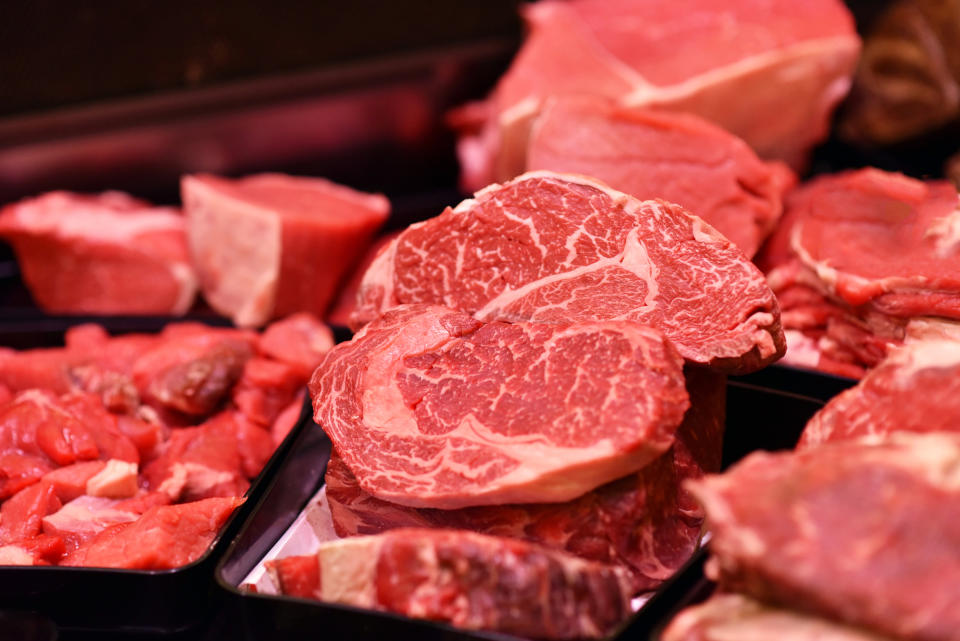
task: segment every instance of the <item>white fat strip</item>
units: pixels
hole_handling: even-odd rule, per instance
[[[899,451],[896,458],[891,458],[882,443],[877,447],[878,461],[884,465],[895,465],[915,474],[920,474],[932,485],[946,492],[954,493],[960,491],[960,439],[955,434],[934,432],[926,433],[893,432],[889,436],[887,442],[894,444]]]
[[[924,237],[933,239],[937,256],[944,258],[948,257],[960,250],[960,206],[944,217],[934,220],[924,233]]]
[[[171,275],[175,281],[179,284],[179,296],[169,312],[174,315],[181,315],[186,313],[194,301],[198,287],[196,275],[192,267],[187,263],[173,263],[169,266]]]
[[[93,238],[120,243],[131,241],[136,236],[153,232],[171,231],[180,232],[184,231],[184,219],[176,209],[167,207],[136,207],[130,210],[120,209],[95,202],[79,201],[61,194],[52,194],[46,197],[22,203],[13,209],[15,220],[25,228],[37,231],[55,233],[64,238]]]
[[[335,540],[320,545],[317,553],[320,565],[322,600],[329,602],[345,603],[357,607],[373,608],[377,603],[375,574],[383,538],[376,536],[362,536]]]
[[[321,488],[310,500],[305,507],[272,547],[240,583],[240,587],[253,586],[261,594],[278,594],[278,589],[265,569],[264,562],[290,556],[315,554],[322,543],[338,539],[334,530],[325,488]]]
[[[473,315],[477,318],[488,322],[499,317],[504,309],[538,289],[559,282],[569,281],[578,277],[610,267],[622,268],[635,274],[647,283],[648,289],[643,304],[630,312],[631,316],[654,307],[659,290],[657,279],[660,270],[650,260],[645,244],[639,239],[639,230],[633,229],[628,234],[625,240],[623,251],[616,255],[608,258],[602,258],[591,264],[577,267],[565,272],[550,275],[527,283],[515,289],[506,288]]]
[[[915,341],[893,349],[884,364],[896,364],[898,377],[910,377],[922,370],[936,368],[952,368],[960,364],[960,342],[943,338],[931,338],[923,340]]]
[[[854,36],[845,35],[813,39],[750,56],[738,61],[698,74],[683,82],[665,86],[658,86],[647,83],[638,84],[636,89],[620,101],[626,106],[640,106],[653,103],[660,104],[682,101],[717,86],[733,83],[735,78],[764,73],[769,69],[778,69],[780,74],[789,73],[791,69],[802,68],[812,63],[822,70],[824,60],[834,61],[832,66],[849,59],[850,70],[854,66],[860,47],[859,40]],[[839,95],[845,95],[850,82],[844,72],[839,79],[831,79],[830,90],[843,92]]]
[[[783,363],[787,363],[801,367],[816,368],[819,363],[820,357],[820,350],[816,340],[803,334],[802,332],[797,330],[787,329],[784,333],[787,345],[787,350],[782,360]]]

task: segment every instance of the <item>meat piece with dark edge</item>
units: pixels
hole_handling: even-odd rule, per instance
[[[630,614],[629,581],[621,570],[520,541],[455,530],[402,529],[374,536],[343,539],[323,544],[316,555],[268,561],[267,567],[284,593],[289,589],[294,595],[446,622],[465,629],[486,630],[546,639],[602,638]]]
[[[335,453],[329,458],[325,479],[326,494],[336,532],[340,537],[374,534],[401,527],[451,528],[522,539],[592,560],[617,565],[631,573],[633,589],[637,592],[653,589],[677,570],[695,550],[701,534],[703,512],[681,486],[681,480],[719,471],[725,400],[725,377],[711,371],[687,369],[687,387],[691,402],[672,449],[635,473],[607,484],[567,503],[481,506],[451,510],[412,508],[381,500],[363,491],[349,469]]]

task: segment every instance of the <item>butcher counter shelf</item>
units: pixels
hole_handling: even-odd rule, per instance
[[[379,612],[288,597],[254,593],[238,587],[271,549],[321,487],[332,444],[305,411],[296,430],[295,440],[287,450],[279,472],[271,477],[253,509],[249,510],[216,569],[216,581],[227,594],[228,618],[242,630],[244,641],[280,641],[306,638],[322,629],[324,637],[363,640],[416,639],[421,640],[483,639],[518,640],[513,636],[463,631],[446,625]],[[755,449],[775,450],[792,448],[809,418],[823,405],[823,401],[814,397],[765,388],[753,383],[730,380],[727,390],[727,414],[722,465],[727,467]],[[650,639],[682,605],[699,600],[706,595],[710,587],[703,576],[704,551],[700,550],[670,581],[664,584],[610,639],[621,641]]]

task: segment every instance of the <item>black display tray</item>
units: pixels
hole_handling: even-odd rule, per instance
[[[0,614],[13,617],[13,612],[30,612],[51,622],[61,631],[61,639],[89,632],[89,638],[104,638],[108,631],[113,635],[159,635],[184,634],[209,623],[211,616],[221,605],[222,593],[214,587],[213,570],[228,545],[252,513],[288,455],[298,433],[310,418],[308,403],[291,434],[278,446],[245,495],[246,501],[234,511],[204,555],[191,564],[175,569],[154,571],[52,566],[0,566]],[[4,345],[26,348],[62,344],[63,326],[70,319],[48,318],[42,332],[34,322],[32,332],[7,323],[0,327],[0,338]],[[158,331],[166,319],[135,318],[103,319],[92,317],[84,320],[103,323],[115,333],[126,331]],[[0,639],[7,639],[7,621],[0,616]]]
[[[389,614],[289,597],[258,594],[240,590],[238,586],[292,523],[311,497],[320,489],[331,448],[330,441],[309,416],[305,415],[278,474],[274,475],[240,528],[216,569],[216,581],[227,595],[231,616],[240,622],[245,641],[280,641],[320,637],[362,640],[429,639],[517,639],[507,635],[467,632],[446,625]],[[757,448],[775,450],[793,447],[809,417],[824,404],[814,397],[770,389],[738,381],[728,383],[726,431],[723,460],[726,467]],[[645,639],[673,611],[673,607],[701,585],[703,556],[701,551],[653,596],[611,639]]]

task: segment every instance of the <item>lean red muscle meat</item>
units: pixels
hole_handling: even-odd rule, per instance
[[[960,215],[957,191],[948,181],[922,181],[872,168],[819,177],[790,195],[786,216],[759,260],[783,308],[782,320],[791,342],[785,362],[857,375],[880,362],[890,348],[902,342],[908,320],[924,315],[960,319]]]
[[[325,478],[326,495],[337,534],[342,537],[374,534],[401,527],[455,528],[525,540],[595,561],[616,565],[630,572],[634,592],[651,590],[673,574],[695,551],[701,535],[703,512],[680,485],[685,478],[697,478],[705,472],[718,472],[724,419],[725,377],[704,370],[687,372],[687,387],[692,404],[676,434],[676,441],[672,449],[636,473],[609,483],[567,503],[467,507],[456,510],[412,508],[378,499],[364,491],[343,461],[334,453],[329,461]]]
[[[657,327],[688,361],[734,372],[754,371],[779,357],[785,348],[776,299],[759,271],[732,244],[704,222],[678,206],[659,201],[642,201],[588,178],[545,172],[531,172],[503,185],[493,185],[437,217],[409,227],[379,255],[364,276],[353,324],[359,326],[398,304],[415,303],[438,304],[470,313],[480,320],[568,322],[626,319]]]
[[[468,315],[440,307],[420,305],[397,308],[366,327],[353,340],[331,349],[309,384],[317,423],[322,426],[363,489],[382,499],[415,507],[453,508],[489,504],[566,501],[641,468],[669,448],[688,404],[679,356],[659,332],[631,321],[588,321],[566,324],[479,322]]]
[[[518,541],[454,530],[403,529],[376,536],[343,539],[322,545],[316,555],[286,558],[266,563],[282,594],[380,610],[421,618],[448,622],[461,628],[492,631],[546,639],[603,638],[630,614],[628,580],[618,569]]]
[[[782,198],[795,181],[793,173],[782,164],[762,162],[745,143],[722,129],[693,115],[641,109],[627,109],[594,99],[574,98],[554,98],[546,101],[531,133],[526,168],[589,175],[640,199],[658,198],[678,204],[703,219],[751,258],[774,226],[782,211]]]
[[[764,602],[804,611],[897,638],[928,641],[953,641],[960,626],[960,592],[955,577],[960,568],[960,523],[955,516],[960,508],[957,471],[960,467],[960,434],[896,432],[880,443],[841,441],[795,453],[753,453],[722,476],[708,477],[688,485],[704,505],[712,537],[708,575],[720,582],[724,589],[740,592]]]
[[[213,308],[230,317],[239,326],[259,326],[274,318],[305,310],[323,317],[345,273],[361,255],[376,231],[389,215],[389,202],[382,196],[362,193],[321,179],[292,177],[276,174],[264,174],[233,180],[206,175],[187,176],[182,179],[182,194],[190,249],[204,296]]]
[[[42,196],[15,203],[0,210],[0,237],[10,242],[15,250],[24,280],[37,304],[47,311],[56,313],[180,315],[186,312],[194,300],[197,284],[187,251],[184,220],[177,209],[156,207],[118,192],[107,192],[94,196],[52,191]]]
[[[470,191],[522,173],[531,126],[546,97],[585,94],[612,99],[627,107],[649,106],[698,114],[742,138],[764,158],[780,159],[801,167],[813,145],[826,137],[832,109],[848,92],[860,45],[850,13],[840,0],[817,0],[800,4],[790,1],[740,0],[724,3],[700,0],[549,0],[526,5],[522,11],[530,32],[515,60],[484,105],[470,105],[451,118],[464,132],[459,144],[463,183]]]
[[[797,445],[800,450],[828,442],[870,436],[882,438],[893,431],[932,432],[939,431],[960,432],[960,340],[945,337],[914,340],[893,351],[887,359],[866,374],[859,384],[835,397],[808,422]]]

